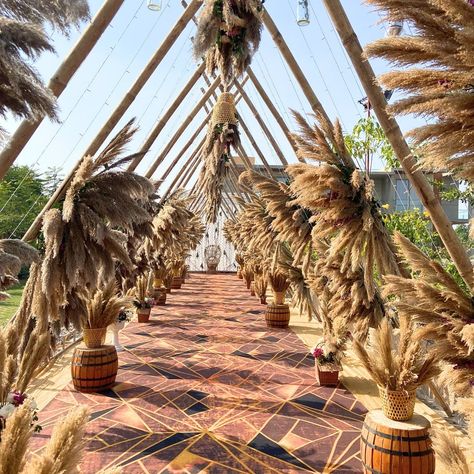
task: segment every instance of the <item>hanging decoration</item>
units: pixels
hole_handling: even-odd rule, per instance
[[[162,0],[148,0],[147,3],[148,10],[149,9],[153,11],[160,11],[162,7]]]
[[[310,18],[309,13],[308,0],[297,0],[297,22],[298,26],[306,26],[310,24]]]
[[[230,93],[222,93],[214,107],[203,150],[204,163],[199,180],[199,184],[202,188],[206,200],[205,209],[208,223],[216,223],[218,210],[221,204],[222,198],[223,181],[227,173],[227,164],[230,157],[231,147],[238,147],[240,142],[238,127],[238,119],[233,95]]]
[[[208,74],[213,74],[218,68],[224,83],[228,83],[231,78],[241,76],[250,63],[253,55],[259,47],[262,28],[261,13],[263,9],[263,0],[207,0],[199,18],[198,29],[194,42],[194,54],[197,59],[205,58]]]

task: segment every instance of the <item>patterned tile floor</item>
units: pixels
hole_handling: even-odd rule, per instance
[[[168,306],[154,308],[150,322],[145,324],[131,323],[122,333],[121,339],[127,350],[119,354],[120,366],[116,386],[106,393],[88,395],[76,393],[70,384],[40,413],[40,421],[44,428],[37,437],[38,449],[50,433],[52,425],[73,405],[80,403],[90,405],[92,418],[88,426],[89,441],[82,472],[95,473],[106,466],[121,465],[126,473],[292,473],[316,472],[361,473],[359,456],[359,432],[366,409],[344,388],[319,387],[315,382],[314,363],[303,344],[291,330],[269,330],[265,325],[262,305],[249,294],[241,280],[230,274],[207,275],[193,274],[183,287],[168,295]]]

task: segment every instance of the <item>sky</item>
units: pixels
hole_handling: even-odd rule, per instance
[[[53,166],[66,174],[78,160],[183,12],[180,0],[163,0],[163,9],[157,13],[146,8],[146,0],[125,0],[124,4],[99,41],[73,78],[58,101],[61,123],[53,123],[45,119],[15,163],[33,165],[41,171]],[[362,88],[321,1],[310,0],[310,25],[300,28],[295,21],[297,0],[266,0],[265,6],[280,30],[318,97],[332,119],[339,118],[345,131],[349,132],[359,119],[364,116],[364,111],[358,100],[365,96]],[[113,132],[118,131],[130,118],[135,117],[140,128],[129,148],[130,152],[137,150],[153,126],[157,122],[192,75],[197,66],[192,54],[192,38],[195,33],[195,25],[190,22]],[[264,30],[261,45],[252,62],[253,70],[290,129],[295,129],[290,108],[309,114],[312,110],[269,34]],[[202,96],[201,88],[206,86],[201,79],[174,114],[138,168],[137,172],[144,173],[170,140],[176,130]],[[358,0],[342,0],[343,4],[362,45],[384,36],[386,25],[380,23],[380,16]],[[47,82],[80,35],[81,31],[73,31],[68,39],[53,31],[51,35],[56,50],[55,54],[44,54],[36,63],[36,68]],[[245,89],[290,163],[297,161],[293,150],[249,80]],[[253,133],[268,162],[278,164],[278,157],[247,106],[242,100],[237,110]],[[153,177],[157,179],[161,176],[205,117],[202,110],[183,134]],[[204,130],[163,185],[164,189],[204,135]],[[377,74],[387,70],[389,66],[379,61],[371,61]],[[19,123],[12,118],[8,118],[4,126],[11,134]],[[243,146],[249,156],[256,156],[248,140],[242,133]],[[89,0],[92,16],[99,8],[103,0]],[[406,130],[414,125],[414,118],[400,120],[401,128]],[[382,164],[376,161],[373,169],[382,169]]]

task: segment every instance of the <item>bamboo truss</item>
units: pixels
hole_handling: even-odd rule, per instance
[[[468,255],[453,228],[441,204],[439,197],[434,193],[433,188],[423,172],[417,169],[417,164],[395,118],[391,117],[387,112],[387,103],[383,93],[378,83],[374,72],[368,60],[365,56],[357,36],[353,29],[340,0],[322,0],[358,75],[379,122],[392,146],[400,162],[407,177],[416,191],[426,209],[429,213],[432,221],[453,261],[464,280],[473,291],[474,287],[474,275],[473,268]]]

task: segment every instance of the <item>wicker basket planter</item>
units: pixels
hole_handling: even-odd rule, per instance
[[[98,348],[104,345],[106,336],[107,328],[92,328],[94,329],[87,328],[83,328],[83,341],[87,348]]]
[[[149,321],[151,310],[151,308],[146,308],[142,309],[137,309],[137,318],[139,323],[145,323]]]
[[[155,303],[155,305],[157,305],[161,306],[166,304],[167,294],[167,289],[164,287],[160,287],[158,288],[154,288],[153,291],[153,295]]]
[[[278,292],[274,291],[274,304],[277,305],[284,305],[285,303],[285,299],[286,293],[285,291],[281,292]]]
[[[330,365],[321,365],[315,360],[315,365],[316,377],[320,386],[337,386],[339,382],[339,375],[340,369],[332,364]]]
[[[397,421],[405,421],[410,420],[413,416],[416,398],[416,389],[408,391],[399,390],[395,391],[389,390],[384,387],[379,387],[379,392],[382,403],[382,411],[387,418]]]

